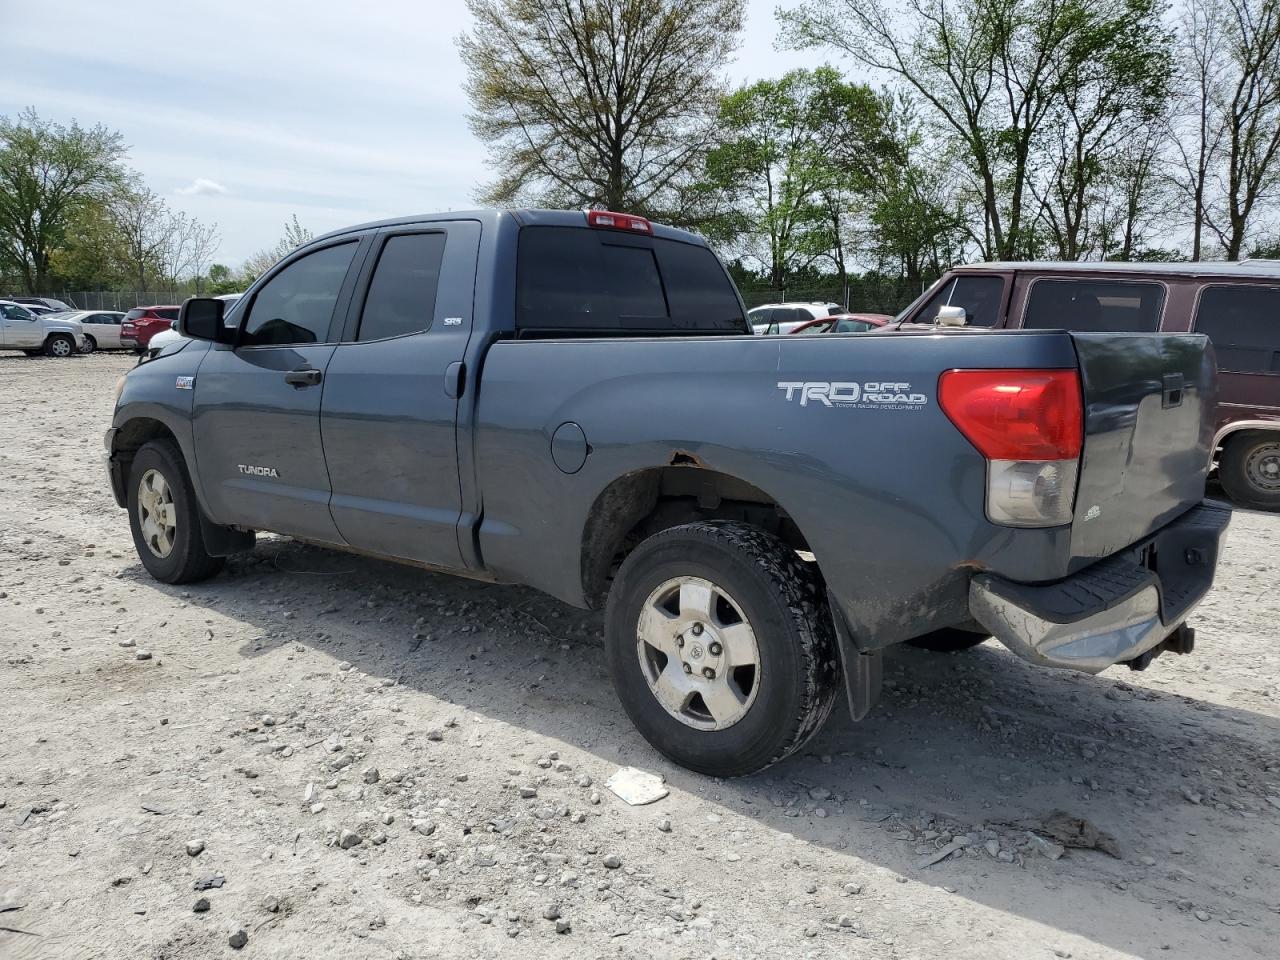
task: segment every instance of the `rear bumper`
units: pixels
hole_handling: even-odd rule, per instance
[[[137,340],[135,337],[123,336],[120,337],[120,343],[123,348],[132,349],[137,347]]]
[[[1231,509],[1206,500],[1148,538],[1059,582],[1048,584],[1021,584],[988,574],[979,574],[970,581],[969,600],[970,614],[1008,648],[1032,663],[1096,673],[1116,663],[1137,661],[1145,666],[1144,655],[1158,648],[1177,631],[1180,652],[1189,649],[1179,628],[1212,586],[1222,538],[1230,521]]]

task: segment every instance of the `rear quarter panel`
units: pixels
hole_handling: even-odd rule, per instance
[[[474,438],[476,476],[483,507],[478,539],[484,565],[502,578],[528,583],[571,603],[585,604],[580,561],[584,527],[595,500],[614,480],[638,471],[669,465],[677,452],[691,455],[704,468],[746,480],[774,498],[799,526],[861,644],[886,644],[965,617],[967,570],[990,569],[1028,581],[1065,576],[1071,528],[1017,531],[989,524],[984,513],[985,462],[936,406],[938,374],[951,367],[1070,367],[1076,360],[1066,335],[1020,332],[989,336],[866,336],[563,341],[505,341],[493,344],[484,360]],[[779,384],[810,382],[854,384],[902,383],[894,392],[923,395],[919,404],[805,402]],[[580,425],[592,449],[580,471],[561,473],[551,458],[551,436],[566,421]]]

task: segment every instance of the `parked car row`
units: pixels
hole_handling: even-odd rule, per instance
[[[0,300],[0,350],[21,350],[31,357],[40,354],[56,357],[69,357],[84,348],[85,336],[81,323],[51,315],[39,315],[23,304],[6,300]]]
[[[0,349],[25,351],[31,355],[42,353],[59,357],[105,349],[122,349],[145,353],[155,335],[169,331],[178,314],[179,306],[163,305],[139,307],[127,312],[78,310],[50,298],[23,297],[0,300],[0,316],[4,317],[0,331]]]

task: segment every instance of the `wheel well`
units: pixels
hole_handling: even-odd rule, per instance
[[[112,458],[118,461],[122,466],[124,476],[128,477],[128,469],[137,450],[150,441],[157,439],[167,439],[177,447],[177,438],[168,427],[158,420],[147,418],[136,418],[128,421],[118,429],[113,439]]]
[[[795,523],[774,499],[752,484],[729,475],[703,468],[694,455],[676,452],[669,466],[640,470],[617,479],[597,496],[582,532],[581,571],[584,594],[591,607],[602,607],[615,571],[631,550],[646,538],[661,531],[697,520],[726,519],[747,522],[773,533],[796,550],[806,551],[810,548]]]
[[[1223,451],[1232,444],[1253,439],[1259,439],[1269,435],[1280,434],[1280,420],[1273,425],[1271,423],[1243,425],[1220,434],[1216,439],[1215,449]]]

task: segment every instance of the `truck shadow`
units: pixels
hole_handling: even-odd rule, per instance
[[[888,652],[884,697],[868,719],[855,725],[841,700],[824,730],[805,750],[759,775],[734,781],[713,781],[670,764],[640,739],[615,699],[604,667],[600,615],[571,608],[529,589],[468,581],[265,537],[253,554],[231,560],[227,574],[187,590],[190,602],[247,623],[264,637],[240,648],[246,658],[268,655],[284,643],[302,642],[368,675],[586,750],[608,765],[633,765],[663,774],[672,786],[755,820],[784,840],[827,849],[850,878],[878,874],[881,880],[944,887],[955,895],[1121,951],[1147,956],[1268,955],[1279,922],[1280,814],[1265,797],[1280,793],[1280,720],[1264,714],[1159,691],[1161,676],[1193,662],[1161,657],[1144,676],[1116,668],[1099,677],[1033,669],[991,642],[964,654],[942,655],[901,647]],[[1027,824],[1057,808],[1087,819],[1116,838],[1123,859],[1082,849],[1053,862],[1022,850]],[[917,864],[940,843],[925,832],[968,832],[977,840],[969,854],[925,868]],[[1016,858],[1006,864],[985,851],[984,836]],[[1204,636],[1200,644],[1212,654],[1213,636]]]

